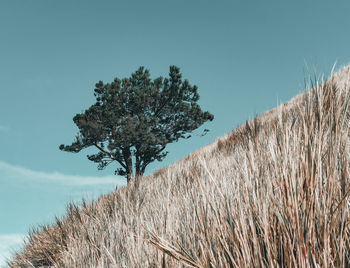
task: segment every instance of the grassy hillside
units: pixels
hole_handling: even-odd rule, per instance
[[[350,91],[348,85],[350,67],[346,67],[330,78],[327,82],[313,85],[313,89],[245,124],[218,140],[167,168],[158,171],[147,177],[137,186],[132,184],[109,195],[101,196],[95,203],[76,206],[70,203],[65,218],[57,219],[55,225],[45,227],[31,233],[26,247],[13,258],[10,267],[208,267],[350,267],[350,252],[349,177],[350,173],[349,114]]]

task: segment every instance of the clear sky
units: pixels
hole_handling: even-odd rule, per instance
[[[86,159],[87,150],[75,155],[58,150],[59,144],[72,142],[77,130],[71,118],[94,103],[93,91],[96,81],[111,82],[114,77],[127,77],[140,66],[150,69],[152,77],[167,76],[170,64],[180,66],[183,77],[199,87],[201,107],[215,115],[214,121],[203,126],[212,130],[204,137],[196,136],[169,146],[169,155],[163,162],[150,165],[147,172],[170,164],[222,136],[252,117],[276,106],[303,91],[304,78],[316,70],[317,74],[328,74],[336,60],[339,67],[350,62],[350,36],[350,1],[210,1],[202,0],[152,1],[101,1],[5,0],[0,2],[0,255],[8,255],[8,250],[18,244],[31,227],[50,222],[55,215],[62,215],[68,201],[94,197],[112,191],[116,184],[123,185],[125,180],[112,175],[116,166],[98,172],[95,164]]]

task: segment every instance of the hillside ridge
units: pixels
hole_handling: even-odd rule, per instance
[[[18,253],[9,264],[10,267],[234,267],[347,267],[350,263],[350,220],[348,196],[350,168],[349,117],[350,92],[349,88],[350,66],[346,66],[326,80],[314,85],[312,89],[244,124],[228,134],[177,162],[146,177],[137,186],[133,183],[111,194],[102,196],[91,204],[84,202],[80,205],[69,204],[66,216],[57,220],[55,225],[42,227],[31,232],[24,250]]]

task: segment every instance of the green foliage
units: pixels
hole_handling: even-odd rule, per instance
[[[105,84],[101,81],[96,84],[95,93],[96,103],[83,113],[77,115],[72,119],[79,129],[76,139],[71,145],[61,145],[60,150],[77,153],[83,149],[92,146],[98,149],[98,153],[87,156],[89,160],[98,163],[98,168],[102,169],[114,161],[118,162],[121,167],[115,173],[127,177],[128,182],[134,177],[134,170],[136,178],[142,177],[147,165],[156,160],[161,161],[168,154],[165,150],[167,144],[177,141],[181,138],[189,138],[191,132],[199,127],[208,120],[213,120],[213,115],[208,112],[203,112],[197,102],[199,98],[198,89],[195,85],[191,86],[188,80],[182,80],[179,67],[170,66],[169,78],[160,77],[152,80],[149,71],[142,66],[128,78],[121,79],[115,78],[113,82]]]

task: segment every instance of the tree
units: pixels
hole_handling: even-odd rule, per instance
[[[96,85],[95,91],[96,103],[82,113],[77,115],[72,119],[79,129],[75,141],[70,145],[60,145],[60,150],[76,153],[88,147],[95,147],[99,151],[95,154],[87,155],[88,159],[98,164],[98,169],[103,169],[112,162],[117,162],[121,166],[114,173],[126,177],[128,184],[133,177],[138,179],[143,176],[147,165],[156,160],[162,161],[167,154],[165,150],[167,144],[177,141],[181,138],[189,138],[191,132],[209,120],[213,120],[213,115],[208,112],[203,112],[197,103],[199,96],[196,85],[191,86],[188,80],[182,80],[179,67],[170,66],[169,78],[160,77],[152,80],[149,71],[142,66],[128,78],[121,79],[115,78],[113,82],[105,84],[100,80]]]

